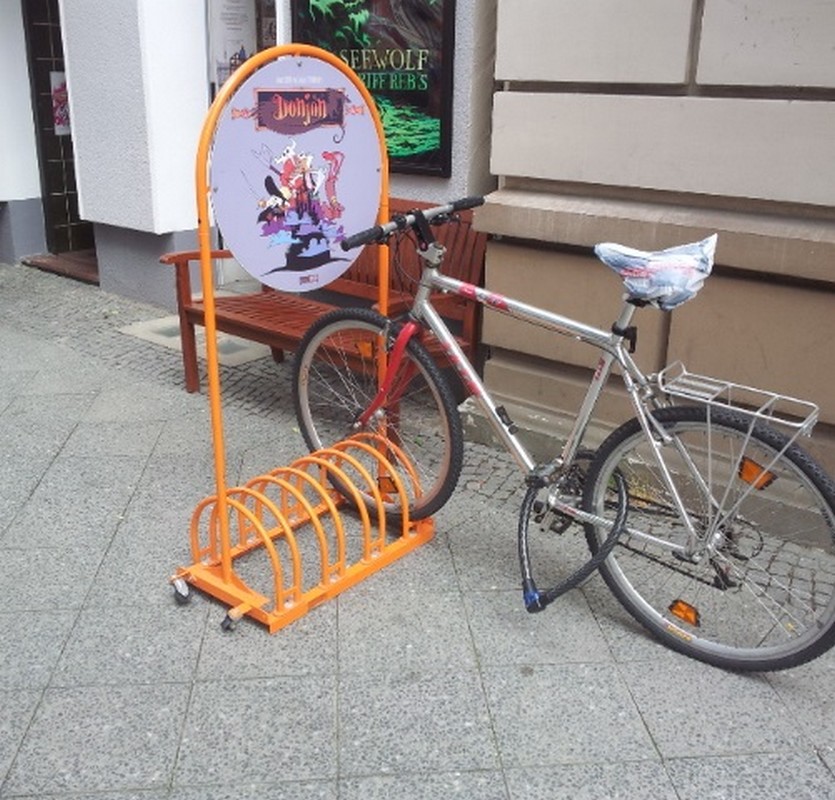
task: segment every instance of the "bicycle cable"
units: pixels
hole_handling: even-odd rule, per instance
[[[537,493],[543,487],[540,485],[529,486],[525,496],[520,513],[518,536],[518,552],[522,577],[523,598],[527,612],[534,613],[541,611],[561,596],[584,581],[606,559],[626,527],[626,521],[628,510],[628,494],[625,481],[620,473],[615,473],[613,477],[617,485],[618,509],[611,531],[608,536],[585,563],[565,578],[559,581],[551,588],[543,591],[538,589],[532,571],[527,529]]]

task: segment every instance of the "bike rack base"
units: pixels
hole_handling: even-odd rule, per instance
[[[291,465],[254,478],[243,486],[227,489],[225,499],[229,525],[220,525],[218,496],[209,496],[199,503],[192,516],[190,530],[193,564],[178,569],[171,579],[179,602],[186,601],[188,584],[230,606],[222,625],[227,630],[245,615],[265,625],[272,634],[430,540],[434,534],[434,521],[430,518],[411,522],[408,515],[408,492],[399,471],[404,471],[412,492],[420,492],[416,476],[401,450],[367,433],[298,459]],[[270,589],[257,590],[235,569],[249,553],[263,554],[268,561],[260,569]],[[395,535],[389,535],[384,503],[395,497],[406,511],[397,521]],[[304,564],[309,556],[318,561],[318,569],[308,570]],[[351,564],[352,544],[358,558]],[[376,465],[375,474],[368,467]]]

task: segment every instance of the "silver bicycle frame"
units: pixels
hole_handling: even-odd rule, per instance
[[[479,303],[501,313],[585,342],[599,349],[602,353],[583,402],[567,439],[560,458],[565,464],[574,458],[590,421],[599,396],[609,377],[614,364],[618,363],[623,370],[627,388],[636,407],[642,406],[637,397],[639,390],[648,386],[647,381],[623,347],[623,333],[615,333],[627,329],[635,308],[625,302],[612,331],[606,331],[486,290],[440,274],[436,268],[427,266],[411,311],[412,315],[426,324],[439,341],[446,355],[506,446],[522,468],[530,472],[536,465],[532,457],[513,431],[513,424],[499,409],[488,393],[481,380],[440,316],[431,304],[430,295],[435,290],[459,296]]]
[[[450,362],[513,457],[526,473],[531,473],[537,466],[531,455],[514,432],[515,427],[506,412],[493,401],[480,378],[431,302],[430,296],[433,291],[439,291],[477,302],[498,312],[584,342],[602,351],[588,389],[559,457],[554,463],[555,468],[571,463],[575,457],[591,420],[600,395],[610,376],[615,362],[621,367],[623,380],[636,414],[652,448],[659,468],[688,532],[689,546],[696,540],[696,532],[665,463],[659,448],[670,439],[646,411],[645,403],[653,398],[654,394],[649,382],[624,347],[625,334],[636,307],[624,301],[618,318],[609,332],[441,274],[438,269],[443,256],[443,251],[426,253],[422,276],[411,311],[412,316],[427,325],[438,340]],[[560,504],[560,510],[580,521],[609,528],[611,523],[574,507]]]

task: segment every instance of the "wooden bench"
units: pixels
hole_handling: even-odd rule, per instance
[[[378,248],[368,245],[345,273],[322,290],[301,294],[288,293],[263,286],[255,293],[215,297],[216,326],[219,331],[270,346],[275,361],[282,362],[285,350],[293,352],[313,321],[334,308],[348,306],[370,306],[378,302]],[[186,390],[191,393],[199,390],[199,376],[195,335],[195,325],[206,326],[203,301],[192,293],[189,265],[200,260],[199,250],[164,254],[160,260],[175,267],[177,300]],[[486,235],[472,229],[472,211],[459,212],[460,222],[433,227],[436,236],[447,248],[443,273],[479,286],[483,276]],[[393,239],[390,248],[389,312],[394,315],[404,311],[413,293],[415,281],[420,274],[419,257],[409,240],[402,241],[399,248]],[[477,363],[479,328],[479,305],[461,298],[440,295],[433,299],[438,312],[447,320],[468,357]],[[390,199],[390,211],[392,215],[416,208],[428,208],[431,204]],[[232,254],[226,250],[212,251],[212,258],[229,258]]]

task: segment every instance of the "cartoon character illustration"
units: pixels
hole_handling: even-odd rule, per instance
[[[328,163],[328,170],[325,180],[325,200],[322,210],[327,219],[334,219],[340,217],[345,208],[337,200],[336,186],[344,157],[343,153],[339,151],[323,151],[322,156]]]
[[[319,166],[313,153],[298,152],[296,140],[290,140],[279,156],[274,156],[266,145],[253,154],[270,172],[264,179],[265,196],[259,198],[257,220],[262,236],[269,237],[271,246],[286,246],[286,264],[275,268],[301,271],[317,267],[338,259],[331,254],[331,246],[344,239],[344,229],[338,222],[344,209],[337,196],[337,186],[344,155],[341,151],[325,151],[320,155],[326,166]]]

